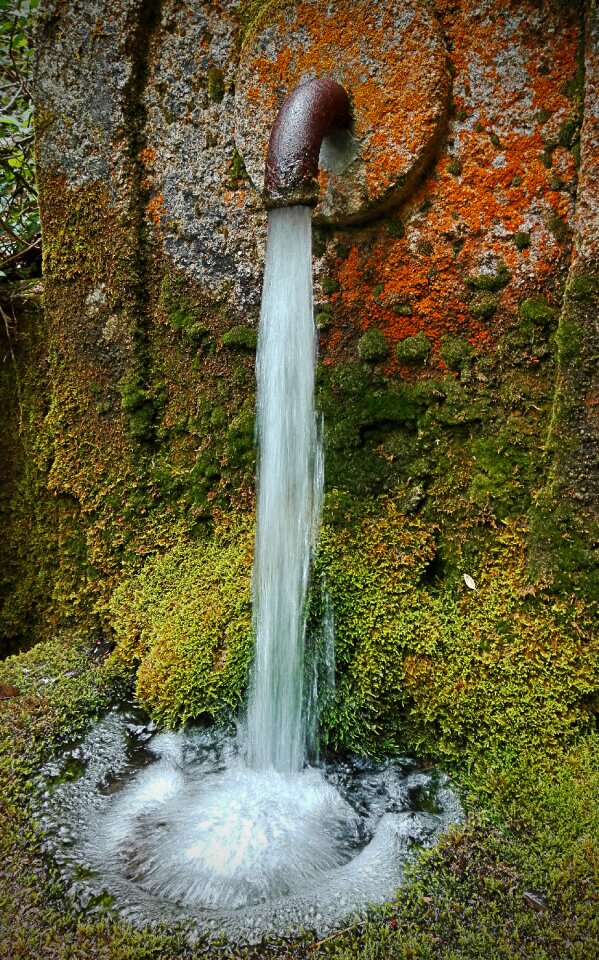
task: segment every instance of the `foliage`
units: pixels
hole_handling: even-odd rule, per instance
[[[148,561],[137,576],[123,581],[116,590],[110,605],[112,624],[117,642],[115,660],[126,667],[137,666],[136,693],[140,700],[161,722],[172,725],[205,715],[215,719],[239,703],[245,686],[251,648],[250,580],[252,543],[251,524],[244,519],[218,526],[210,542],[183,543]]]
[[[0,0],[0,245],[0,276],[21,259],[28,248],[39,245],[39,220],[34,163],[33,106],[29,82],[32,64],[32,27],[39,0]]]

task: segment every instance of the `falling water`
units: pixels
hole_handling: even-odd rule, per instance
[[[248,710],[248,760],[251,767],[288,773],[302,769],[305,733],[302,712],[304,662],[305,602],[311,552],[318,526],[322,496],[322,463],[314,405],[315,334],[313,316],[311,256],[311,210],[303,205],[273,209],[269,215],[267,250],[257,360],[258,446],[259,451],[257,527],[253,580],[256,648]]]

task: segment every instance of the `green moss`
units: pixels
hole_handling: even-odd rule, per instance
[[[340,393],[342,397],[347,397],[356,396],[369,388],[370,384],[368,375],[361,363],[342,363],[335,366],[330,372],[330,382],[334,390]]]
[[[362,335],[357,344],[357,351],[360,358],[365,361],[370,362],[376,362],[384,359],[389,355],[390,351],[387,341],[382,331],[372,328]]]
[[[128,379],[124,380],[121,385],[121,403],[123,411],[127,414],[130,433],[136,440],[149,443],[153,441],[157,417],[157,409],[156,398],[140,381],[138,376],[134,375]]]
[[[315,324],[319,330],[325,329],[331,325],[333,318],[331,312],[324,310],[320,310],[315,317]]]
[[[223,99],[225,94],[225,87],[223,71],[214,66],[208,69],[207,78],[207,90],[210,100],[216,103],[220,103]]]
[[[238,189],[241,183],[248,179],[245,163],[241,155],[235,147],[228,164],[228,185],[230,189]]]
[[[232,350],[255,351],[257,344],[257,331],[253,328],[242,326],[237,326],[232,328],[223,335],[222,340],[224,345]]]
[[[587,276],[581,275],[569,280],[566,290],[566,295],[571,299],[578,302],[591,302],[599,292],[599,278],[592,276]]]
[[[378,751],[380,741],[388,750],[392,743],[459,762],[468,755],[471,762],[484,763],[489,754],[509,756],[515,751],[557,754],[589,717],[589,695],[597,696],[599,685],[599,661],[596,650],[588,645],[591,620],[586,616],[580,637],[571,629],[565,640],[563,632],[571,614],[567,602],[552,605],[535,600],[535,592],[521,590],[526,581],[523,530],[510,525],[497,535],[487,555],[462,571],[473,576],[477,586],[475,593],[447,582],[440,590],[428,590],[421,582],[422,575],[435,556],[435,543],[420,522],[401,515],[390,502],[382,501],[382,511],[352,524],[352,530],[324,526],[318,563],[331,592],[335,614],[339,681],[337,698],[328,715],[328,739],[335,747],[344,744],[359,750]]]
[[[401,302],[399,303],[392,303],[391,308],[392,312],[397,316],[412,316],[413,312],[411,304],[408,302]]]
[[[463,164],[462,160],[454,156],[450,161],[447,168],[449,173],[454,176],[460,176],[462,172],[463,168]]]
[[[501,142],[499,136],[494,132],[489,132],[489,138],[493,146],[498,149],[501,149]]]
[[[552,111],[546,108],[542,108],[536,113],[535,117],[537,124],[542,125],[546,124],[550,120],[552,115]]]
[[[462,337],[458,335],[448,335],[441,340],[441,355],[450,369],[457,370],[461,369],[465,364],[469,364],[476,353],[475,348]]]
[[[331,277],[324,277],[321,283],[322,290],[324,295],[330,295],[339,291],[340,289],[340,285],[339,281],[335,278]]]
[[[531,240],[530,233],[521,231],[517,231],[513,236],[512,239],[517,249],[521,251],[530,247]]]
[[[560,243],[566,242],[570,235],[570,230],[567,224],[553,207],[549,209],[544,218],[546,227],[553,235],[556,240]]]
[[[555,318],[556,310],[548,305],[545,299],[536,297],[538,298],[529,298],[522,301],[519,308],[519,313],[522,320],[542,327],[548,324]]]
[[[395,218],[387,223],[387,228],[388,234],[392,237],[399,239],[403,238],[405,235],[405,226],[402,220],[398,218]]]
[[[420,363],[426,360],[430,354],[432,349],[432,343],[428,337],[422,331],[414,336],[406,337],[397,344],[396,349],[396,355],[399,362],[404,363]]]
[[[492,294],[478,294],[468,303],[468,308],[471,315],[477,319],[485,321],[491,318],[497,311],[499,304],[499,300],[497,296]]]
[[[493,292],[501,290],[510,282],[511,276],[505,264],[501,263],[493,273],[482,273],[475,275],[470,275],[466,277],[466,282],[468,286],[476,290],[482,291]]]
[[[434,541],[418,520],[405,518],[390,501],[385,501],[376,516],[366,516],[348,529],[337,529],[325,524],[320,539],[317,573],[329,584],[335,613],[336,657],[339,680],[334,702],[329,705],[325,721],[327,743],[337,746],[342,744],[362,752],[372,746],[377,753],[381,748],[380,736],[387,747],[399,742],[398,726],[403,698],[403,669],[397,655],[399,637],[409,626],[404,623],[407,596],[434,554]]]
[[[215,537],[207,542],[185,543],[148,562],[137,576],[120,584],[110,604],[111,620],[117,642],[114,657],[128,668],[138,664],[136,690],[140,701],[162,722],[170,725],[206,715],[215,718],[238,704],[245,686],[250,652],[250,589],[252,530],[249,521],[241,519],[234,525],[217,528]]]

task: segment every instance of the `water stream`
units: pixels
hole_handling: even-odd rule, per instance
[[[257,361],[258,500],[253,582],[255,656],[248,706],[248,763],[257,770],[271,767],[282,774],[300,770],[303,766],[305,730],[302,712],[304,664],[305,602],[311,556],[320,521],[323,479],[322,460],[314,404],[315,331],[313,317],[311,233],[311,208],[295,206],[270,210]]]

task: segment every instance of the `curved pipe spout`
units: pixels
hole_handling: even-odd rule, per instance
[[[267,152],[264,193],[266,207],[294,205],[316,205],[318,194],[317,174],[320,149],[323,138],[333,129],[349,127],[351,120],[351,107],[348,95],[343,87],[334,81],[326,78],[318,78],[299,85],[286,97],[272,128]]]

